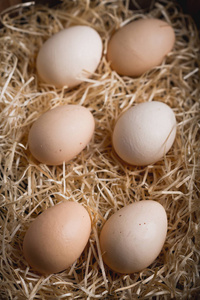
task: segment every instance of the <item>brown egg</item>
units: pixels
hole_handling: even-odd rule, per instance
[[[26,233],[23,244],[23,252],[26,260],[34,269],[41,273],[47,274],[60,272],[67,268],[79,258],[87,243],[90,235],[91,227],[91,221],[87,210],[80,204],[75,202],[67,201],[68,202],[63,202],[48,209],[37,217],[30,226]]]
[[[30,129],[28,140],[30,150],[33,156],[39,161],[45,164],[52,165],[59,165],[72,159],[84,149],[91,139],[94,131],[95,124],[93,116],[88,109],[80,105],[63,105],[48,111],[38,118]]]
[[[141,75],[145,72],[156,66],[161,64],[166,54],[172,50],[175,40],[175,36],[173,28],[169,24],[164,21],[157,19],[141,19],[132,22],[118,30],[111,38],[108,44],[107,57],[108,61],[111,62],[111,68],[121,75],[131,76],[136,77]]]

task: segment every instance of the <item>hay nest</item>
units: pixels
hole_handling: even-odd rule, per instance
[[[78,0],[66,1],[56,7],[35,6],[31,3],[20,5],[2,14],[2,22],[0,42],[1,93],[0,98],[1,127],[0,168],[1,239],[0,272],[0,299],[156,299],[197,299],[200,292],[199,264],[200,246],[200,216],[199,189],[200,169],[199,142],[200,100],[199,49],[200,43],[195,25],[190,17],[183,14],[178,6],[172,2],[165,0],[158,0],[149,12],[140,10],[128,10],[128,1],[117,1]],[[151,199],[160,202],[166,209],[169,224],[167,238],[161,253],[151,266],[139,273],[124,275],[112,272],[102,261],[98,237],[103,224],[116,210],[130,203],[144,199]],[[30,223],[39,213],[63,200],[77,201],[86,206],[92,217],[92,232],[87,246],[79,259],[68,269],[60,273],[42,277],[29,267],[22,254],[22,244],[25,233]],[[178,124],[176,140],[172,148],[164,158],[156,164],[143,167],[130,166],[120,160],[112,149],[111,138],[115,120],[121,113],[136,103],[153,100],[165,102],[174,110]],[[58,89],[42,82],[38,79],[35,62],[38,51],[43,42],[54,33],[68,26],[82,24],[92,26],[101,35],[104,47],[102,58],[97,70],[92,77],[73,89]],[[40,164],[33,159],[26,144],[30,127],[41,114],[53,107],[67,103],[80,104],[90,109],[96,121],[95,133],[91,142],[77,157],[65,165],[53,167]],[[173,26],[176,36],[175,46],[164,60],[161,66],[156,67],[139,78],[132,78],[118,75],[111,69],[105,58],[108,39],[114,31],[128,22],[146,16],[164,19]]]

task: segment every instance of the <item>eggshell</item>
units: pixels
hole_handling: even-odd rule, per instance
[[[39,117],[32,126],[29,133],[28,142],[31,153],[37,160],[45,164],[52,165],[58,165],[67,162],[73,158],[84,149],[91,139],[93,134],[95,125],[93,116],[87,108],[79,105],[63,105],[48,111]]]
[[[166,55],[172,50],[175,40],[175,36],[173,28],[169,24],[164,21],[157,19],[141,19],[132,22],[118,30],[111,38],[108,44],[107,54],[107,58],[111,63],[111,68],[121,75],[131,76],[136,77],[141,75],[145,72],[158,65],[160,65]]]
[[[85,247],[88,241],[91,229],[91,221],[87,211],[80,203],[70,202],[63,202],[48,209],[38,216],[32,223],[26,233],[23,244],[23,252],[26,260],[34,269],[41,273],[47,274],[60,272],[67,268],[78,259]]]
[[[167,218],[165,210],[162,205],[155,201],[149,200],[144,200],[126,206],[116,212],[106,221],[100,234],[100,244],[103,261],[113,270],[122,273],[131,273],[140,271],[149,266],[156,258],[159,254],[165,242],[167,231]]]
[[[74,26],[64,29],[50,37],[42,46],[38,54],[36,62],[36,67],[39,75],[44,82],[55,85],[57,87],[67,86],[70,87],[76,86],[86,78],[90,77],[92,73],[94,73],[100,61],[102,53],[102,42],[100,37],[96,30],[88,26]]]
[[[113,146],[117,154],[126,162],[133,165],[145,165],[152,164],[160,160],[170,149],[174,141],[176,134],[176,119],[173,110],[166,104],[161,102],[153,101],[138,104],[132,107],[119,117],[115,125],[113,133]]]

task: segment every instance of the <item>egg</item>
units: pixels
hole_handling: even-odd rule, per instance
[[[138,272],[148,267],[157,257],[161,251],[165,241],[167,232],[167,216],[164,207],[156,201],[148,200],[144,200],[127,205],[120,209],[115,213],[106,221],[100,234],[100,244],[103,261],[115,272],[124,273],[131,273]]]
[[[115,125],[112,137],[113,146],[116,152],[121,159],[130,164],[140,166],[152,164],[160,160],[169,150],[173,144],[176,134],[176,119],[173,111],[166,103],[155,101],[150,102],[145,102],[133,106],[120,116]]]
[[[82,25],[77,25],[62,30],[53,35],[47,40],[45,42],[40,49],[36,61],[36,67],[40,78],[45,82],[53,85],[57,87],[61,87],[65,86],[69,87],[73,87],[81,83],[86,78],[90,77],[95,71],[100,61],[102,53],[102,43],[101,38],[97,31],[91,27]]]
[[[164,21],[157,19],[150,18],[148,19],[140,19],[132,22],[117,30],[108,42],[107,57],[108,60],[111,64],[111,68],[121,75],[136,77],[141,75],[152,68],[161,64],[164,58],[172,49],[174,45],[175,39],[175,34],[173,28],[169,24]]]
[[[25,235],[23,243],[23,251],[26,261],[37,271],[43,274],[57,273],[66,269],[71,265],[79,258],[87,243],[90,235],[91,227],[91,222],[90,217],[86,209],[80,204],[76,202],[66,201],[67,202],[62,202],[44,211],[32,222]]]
[[[91,139],[94,131],[95,123],[92,113],[86,108],[80,105],[72,105],[62,105],[48,111],[40,116],[34,123],[30,130],[28,138],[29,147],[32,154],[39,162],[49,165],[59,165],[72,159],[84,149]]]

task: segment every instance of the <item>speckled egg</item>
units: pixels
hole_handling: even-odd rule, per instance
[[[69,161],[77,155],[84,149],[91,139],[95,128],[95,124],[93,116],[88,109],[80,105],[62,105],[48,111],[40,116],[33,125],[30,130],[28,140],[29,148],[33,156],[40,162],[49,165],[58,165]]]
[[[156,258],[159,254],[165,242],[167,231],[167,216],[164,207],[156,201],[148,200],[144,200],[127,205],[120,209],[115,213],[106,221],[100,234],[100,244],[102,257],[106,265],[107,265],[114,271],[121,273],[129,273],[138,272],[149,266]]]

